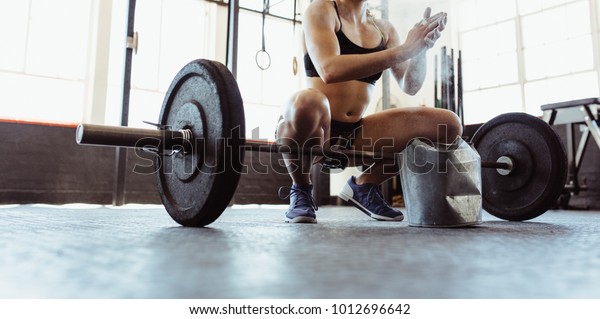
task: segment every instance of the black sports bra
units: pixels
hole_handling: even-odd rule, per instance
[[[339,13],[338,7],[335,1],[332,1],[336,11],[338,18],[340,21],[340,29],[335,33],[338,40],[341,55],[348,54],[366,54],[381,51],[385,49],[385,43],[383,35],[380,43],[376,48],[365,48],[357,45],[350,40],[342,31],[342,22]],[[309,77],[320,77],[308,53],[307,52],[304,56],[305,73]],[[368,83],[369,83],[374,85],[381,76],[383,72],[379,72],[368,77],[357,80]],[[373,22],[376,28],[381,32]]]

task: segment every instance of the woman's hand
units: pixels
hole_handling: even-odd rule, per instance
[[[416,56],[434,46],[435,42],[440,38],[442,32],[445,28],[447,20],[447,14],[442,12],[436,14],[431,17],[431,8],[427,7],[422,20],[414,25],[414,27],[410,30],[404,43],[405,47],[411,56]]]

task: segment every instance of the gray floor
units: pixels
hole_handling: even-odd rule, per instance
[[[204,229],[183,228],[174,223],[161,207],[128,207],[124,208],[23,205],[19,206],[0,206],[0,298],[409,298],[600,298],[600,212],[551,211],[532,221],[521,223],[501,221],[485,214],[483,224],[476,227],[453,229],[429,229],[408,227],[407,223],[387,223],[372,221],[351,207],[324,207],[319,210],[319,225],[290,225],[282,222],[282,207],[247,207],[228,209],[217,222]]]

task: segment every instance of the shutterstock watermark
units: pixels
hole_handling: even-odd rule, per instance
[[[301,142],[288,138],[282,138],[275,142],[256,139],[246,140],[241,134],[239,126],[228,135],[236,138],[226,138],[220,137],[215,139],[197,138],[178,140],[174,143],[167,135],[162,142],[154,138],[143,138],[136,143],[134,151],[136,161],[133,171],[139,174],[154,174],[161,170],[163,174],[192,174],[196,171],[202,174],[217,174],[234,171],[240,174],[282,174],[287,175],[300,169],[307,174],[311,172],[313,162],[325,164],[329,167],[364,166],[368,167],[375,164],[382,165],[381,169],[384,174],[393,174],[406,167],[416,174],[425,174],[436,168],[443,174],[451,166],[460,172],[467,170],[460,162],[448,159],[448,153],[457,151],[456,144],[441,144],[424,137],[413,138],[400,148],[393,137],[384,137],[376,139],[360,136],[353,136],[354,141],[360,141],[360,145],[347,150],[333,143],[341,138],[335,137],[323,142],[318,138],[310,138]],[[441,124],[438,128],[438,141],[447,138],[447,127]],[[419,140],[418,144],[410,155],[403,151],[415,140]],[[431,158],[431,155],[419,156],[425,152],[431,152],[431,148],[435,148],[437,158]],[[412,165],[405,165],[407,160]]]

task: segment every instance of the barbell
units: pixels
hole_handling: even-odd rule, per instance
[[[214,222],[224,211],[233,197],[242,172],[245,150],[284,153],[301,153],[338,159],[351,157],[378,160],[395,160],[398,154],[332,149],[317,147],[306,148],[245,139],[245,118],[242,99],[235,78],[224,65],[215,61],[201,59],[190,62],[181,69],[173,80],[165,96],[156,129],[147,129],[87,124],[79,124],[76,133],[77,144],[138,148],[155,153],[158,158],[155,162],[158,191],[162,202],[170,216],[182,226],[201,227]],[[522,113],[508,113],[499,116],[482,125],[470,141],[481,157],[482,171],[482,192],[483,208],[496,217],[507,220],[520,221],[534,218],[542,214],[555,204],[565,184],[567,173],[566,154],[559,137],[547,123],[533,116]]]

